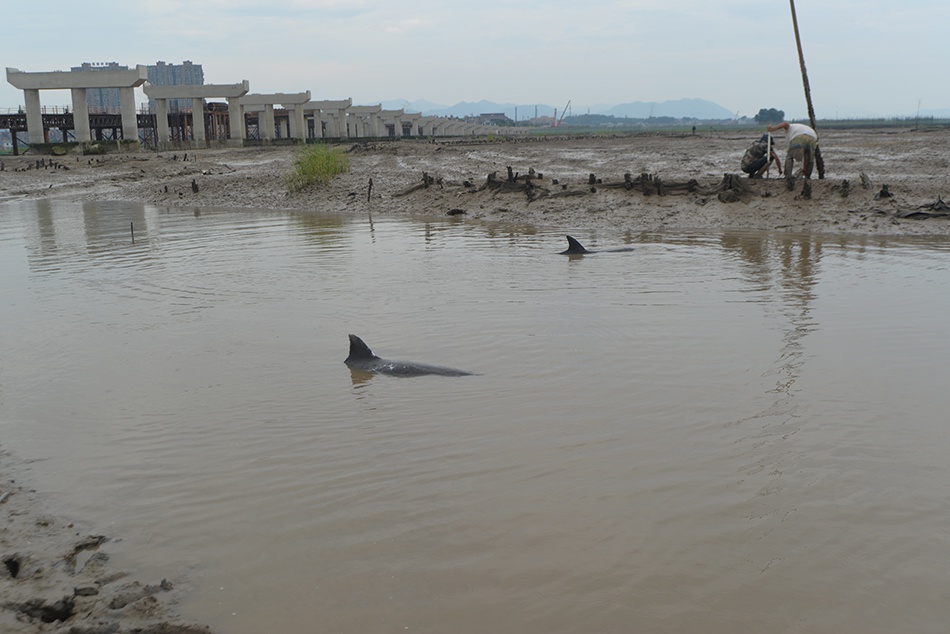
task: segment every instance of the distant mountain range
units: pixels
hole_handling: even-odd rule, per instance
[[[572,107],[567,115],[596,114],[625,118],[673,117],[679,119],[716,120],[731,119],[735,118],[735,113],[713,102],[700,99],[680,99],[661,102],[634,102],[615,105],[605,105]],[[524,104],[500,103],[484,100],[476,102],[461,102],[452,106],[448,106],[423,100],[410,101],[406,100],[389,100],[381,102],[384,109],[402,109],[408,112],[417,112],[429,116],[463,117],[488,113],[503,113],[513,120],[521,121],[539,117],[561,116],[563,112],[562,107],[555,108],[545,104]]]

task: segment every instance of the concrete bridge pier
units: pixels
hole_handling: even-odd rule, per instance
[[[135,101],[134,88],[127,86],[119,87],[120,108],[120,112],[122,124],[122,134],[124,140],[131,140],[138,141],[138,131]],[[88,123],[88,114],[86,119]]]
[[[402,117],[400,117],[401,121],[401,130],[402,136],[408,136],[413,137],[418,136],[416,122],[423,117],[421,113],[404,113]]]
[[[326,113],[328,118],[327,135],[332,138],[347,138],[346,113],[346,109],[337,109]]]
[[[379,131],[382,136],[388,136],[388,126],[393,124],[393,135],[396,139],[403,137],[402,122],[402,117],[405,115],[404,110],[400,109],[398,110],[381,110],[378,114],[379,119],[386,128]]]
[[[432,136],[432,125],[435,120],[435,117],[429,116],[422,116],[415,121],[415,126],[417,130],[416,135],[424,137]]]
[[[241,97],[227,97],[230,135],[229,144],[239,147],[243,146],[246,137],[245,122],[245,113],[243,108],[240,103]],[[163,138],[168,138],[167,130]]]
[[[307,131],[303,108],[303,104],[294,104],[289,110],[289,137],[300,140],[306,140],[307,136]]]
[[[314,124],[314,138],[343,138],[347,137],[346,118],[346,112],[352,105],[352,98],[341,100],[331,100],[309,101],[301,105],[301,111],[312,113]],[[322,132],[325,123],[326,133]]]
[[[84,88],[73,88],[70,90],[73,107],[74,135],[77,141],[82,142],[90,142],[92,139],[91,129],[88,111],[87,90]],[[124,128],[124,122],[125,114],[122,113]]]
[[[302,140],[306,140],[306,128],[303,115],[303,108],[310,100],[310,91],[298,93],[246,94],[237,102],[244,111],[258,111],[258,127],[260,140],[266,143],[273,141],[276,135],[275,105],[279,104],[289,111],[289,119],[287,131],[288,137]]]
[[[39,90],[33,89],[24,90],[24,97],[27,120],[28,134],[28,140],[30,144],[41,144],[46,142],[42,118],[42,109]]]
[[[378,104],[371,106],[352,106],[347,109],[347,115],[351,122],[355,125],[356,131],[355,136],[360,137],[379,137],[379,114],[382,110],[382,106]],[[351,126],[350,132],[350,136],[353,136],[353,126]]]
[[[166,99],[155,99],[156,132],[155,136],[157,145],[161,148],[161,141],[169,139],[170,133],[168,121],[168,108]]]
[[[135,69],[111,70],[87,70],[63,72],[24,72],[14,68],[6,68],[7,82],[24,92],[29,144],[41,144],[47,142],[47,134],[43,126],[40,90],[69,90],[72,101],[74,126],[77,140],[81,142],[91,142],[91,134],[86,97],[88,88],[117,88],[120,92],[120,111],[122,122],[122,132],[124,140],[138,142],[138,129],[135,111],[134,88],[143,85],[147,78],[147,68],[139,64]]]
[[[204,147],[207,143],[207,139],[204,118],[204,113],[205,99],[202,97],[192,97],[192,132],[193,140],[197,143],[199,147]]]
[[[275,136],[275,127],[274,104],[269,103],[264,105],[263,110],[259,112],[258,119],[258,129],[261,140],[268,143],[274,140]]]
[[[204,117],[205,100],[209,98],[225,98],[229,105],[230,143],[243,144],[244,132],[244,121],[243,112],[239,105],[235,107],[235,101],[249,91],[249,82],[245,80],[239,84],[221,85],[208,84],[198,85],[158,86],[146,84],[144,88],[146,95],[155,100],[157,125],[156,130],[156,143],[159,149],[165,149],[171,144],[169,136],[167,99],[192,99],[192,136],[195,144],[204,147],[208,143]]]

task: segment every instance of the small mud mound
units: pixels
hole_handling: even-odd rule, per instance
[[[75,609],[74,598],[68,596],[51,603],[43,599],[33,599],[22,603],[9,606],[12,609],[19,613],[23,614],[32,619],[36,619],[46,623],[63,622],[73,616]]]

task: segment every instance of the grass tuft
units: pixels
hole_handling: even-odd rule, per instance
[[[298,192],[314,184],[323,186],[329,184],[333,177],[339,174],[348,172],[350,168],[350,160],[348,155],[340,149],[321,143],[307,145],[299,154],[294,163],[294,171],[287,175],[285,180],[291,192]]]

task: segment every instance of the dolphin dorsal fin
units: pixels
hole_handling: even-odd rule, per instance
[[[352,334],[348,334],[350,343],[348,360],[355,360],[372,359],[376,357],[368,346],[357,336]]]
[[[569,245],[568,249],[562,253],[566,254],[584,254],[589,252],[581,243],[571,236],[567,235],[566,237],[568,241]]]

